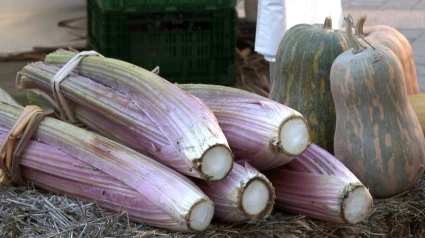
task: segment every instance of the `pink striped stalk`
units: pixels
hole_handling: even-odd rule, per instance
[[[267,172],[265,174],[275,187],[276,195],[276,207],[288,212],[305,215],[314,218],[327,221],[355,224],[366,219],[370,213],[373,199],[369,191],[350,170],[345,167],[340,161],[328,152],[315,144],[312,144],[304,153],[285,165]]]
[[[115,212],[126,212],[131,220],[138,222],[144,223],[151,226],[164,228],[177,231],[187,230],[187,225],[184,223],[177,223],[173,217],[166,213],[159,207],[147,199],[144,195],[109,175],[54,147],[47,144],[35,141],[31,141],[22,155],[21,164],[22,172],[24,179],[32,182],[40,188],[55,193],[81,199],[90,202],[94,202],[99,206]],[[0,140],[5,140],[6,132],[2,131],[0,135]]]
[[[243,166],[235,163],[231,171],[228,176],[222,180],[213,182],[208,182],[200,180],[195,180],[195,182],[203,191],[215,204],[215,217],[221,221],[230,222],[237,222],[251,220],[260,220],[268,217],[273,209],[275,195],[273,186],[264,175],[247,163]],[[102,116],[85,107],[75,105],[75,113],[79,119],[78,115],[83,115],[90,116],[92,121],[98,121],[102,120]],[[30,91],[28,95],[31,102],[35,102],[39,105],[44,105],[51,107],[40,97],[34,94]],[[100,129],[105,131],[109,128],[114,128],[113,132],[120,131],[125,125],[112,124],[108,125],[101,123],[107,127]],[[135,135],[131,133],[126,133],[128,141],[134,141]],[[96,124],[97,128],[99,128],[99,124]],[[93,125],[86,124],[91,127]]]
[[[92,129],[103,135],[120,142],[138,151],[150,156],[184,174],[206,180],[217,181],[225,178],[233,166],[233,155],[229,148],[228,143],[214,115],[209,108],[198,99],[180,89],[174,85],[154,74],[141,68],[122,61],[92,56],[83,59],[75,71],[91,79],[73,73],[61,83],[61,90],[64,96],[75,105],[89,108],[94,113],[98,113],[102,120],[98,121],[92,120],[90,116],[84,115],[74,115],[92,127]],[[20,73],[23,77],[21,87],[26,88],[36,86],[51,95],[50,80],[60,67],[39,62],[24,67]],[[49,54],[45,61],[59,65],[66,63],[74,55],[67,52]],[[121,125],[121,130],[111,133],[111,125]],[[131,141],[127,141],[129,132],[133,134]],[[108,129],[102,130],[96,127],[102,127]]]
[[[166,137],[158,130],[153,122],[134,104],[130,98],[123,94],[87,78],[72,74],[68,77],[74,79],[74,83],[70,83],[65,80],[62,84],[62,91],[65,96],[70,99],[69,103],[73,109],[74,115],[78,120],[91,129],[104,136],[110,138],[151,157],[175,169],[181,166],[178,171],[188,175],[196,173],[196,171],[187,171],[187,166],[181,163],[181,158],[176,152],[174,146],[170,144]],[[30,77],[24,77],[21,81],[21,87],[28,89],[38,88],[51,97],[51,93],[47,80],[52,77],[59,68],[52,65],[47,65],[41,62],[30,64],[23,69],[31,72],[23,71],[24,75],[30,75]],[[56,106],[46,100],[38,91],[32,90],[27,90],[27,96],[30,103],[49,108],[55,108]]]
[[[203,181],[196,182],[197,184],[215,204],[215,217],[221,221],[230,222],[238,222],[250,220],[262,220],[267,218],[273,210],[275,195],[274,187],[266,177],[247,163],[243,165],[235,163],[232,170],[226,178],[220,181],[210,183]]]
[[[23,156],[24,174],[29,180],[33,180],[37,183],[38,176],[42,176],[37,184],[46,189],[88,199],[98,197],[104,199],[103,204],[116,209],[121,206],[130,208],[128,212],[148,223],[170,229],[185,231],[202,231],[208,227],[214,213],[214,206],[211,200],[191,181],[186,177],[170,168],[120,144],[93,133],[53,118],[45,118],[41,123],[31,142],[40,143],[26,149]],[[0,116],[1,126],[6,129],[10,129],[22,111],[22,107],[0,102]],[[92,188],[94,189],[92,193],[84,194]],[[99,197],[101,191],[104,196]]]
[[[310,144],[309,128],[305,119],[300,113],[293,109],[269,99],[247,91],[230,87],[216,85],[196,84],[179,84],[180,88],[201,99],[214,113],[228,141],[236,160],[243,159],[259,170],[262,171],[278,167],[289,162],[296,156],[301,154]]]

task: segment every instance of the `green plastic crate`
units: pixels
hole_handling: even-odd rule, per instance
[[[101,10],[108,11],[135,12],[167,12],[184,11],[215,10],[219,10],[224,8],[228,8],[235,7],[236,3],[236,0],[96,0],[97,3]]]
[[[236,41],[236,13],[234,7],[225,8],[218,10],[190,11],[153,13],[109,12],[102,10],[98,4],[98,0],[89,0],[87,5],[88,47],[106,56],[124,60],[150,70],[160,65],[160,75],[171,82],[186,83],[199,83],[229,85],[233,85],[236,80],[235,47]]]

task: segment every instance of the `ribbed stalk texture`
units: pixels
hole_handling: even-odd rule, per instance
[[[99,121],[90,115],[80,115],[77,111],[75,116],[101,134],[124,144],[142,153],[147,154],[178,171],[187,175],[213,181],[223,179],[229,172],[233,163],[233,156],[226,139],[212,111],[198,99],[181,90],[174,85],[154,74],[145,70],[121,61],[96,57],[88,57],[83,59],[76,71],[91,78],[90,79],[73,73],[61,83],[61,90],[64,96],[75,104],[75,108],[86,107],[103,119]],[[50,80],[59,69],[59,67],[38,62],[24,67],[20,73],[27,77],[20,82],[22,87],[26,88],[37,87],[51,94],[50,85]],[[69,54],[53,54],[54,62],[62,62],[73,56]],[[110,125],[117,125],[120,129],[112,133]]]
[[[266,219],[273,210],[275,195],[274,187],[264,175],[247,163],[243,165],[235,163],[232,170],[226,178],[220,181],[209,183],[205,181],[200,181],[196,183],[207,195],[215,203],[215,217],[221,221],[230,222],[238,222],[252,220],[259,220]]]
[[[301,154],[310,144],[309,128],[305,119],[300,113],[293,109],[277,102],[250,92],[230,87],[216,85],[196,84],[179,84],[180,88],[201,99],[214,113],[224,133],[235,156],[235,160],[245,160],[254,167],[262,171],[278,167],[289,162],[296,156]]]
[[[354,224],[367,218],[371,210],[372,204],[372,197],[368,190],[351,171],[346,168],[340,161],[328,152],[315,144],[312,144],[302,155],[298,156],[288,164],[264,173],[274,185],[276,193],[276,207],[289,212],[297,214],[301,214],[321,220],[345,223],[345,222]]]
[[[21,167],[24,179],[30,181],[43,190],[84,200],[88,202],[94,202],[99,206],[115,212],[126,212],[131,220],[144,223],[151,226],[180,231],[187,231],[189,227],[184,223],[180,223],[149,200],[144,195],[109,175],[91,166],[75,157],[60,150],[53,146],[43,143],[35,141],[31,141],[21,156]],[[4,140],[7,133],[5,128],[0,128],[0,140]]]
[[[183,175],[156,161],[107,138],[53,118],[45,118],[41,123],[32,139],[55,148],[81,161],[79,164],[83,165],[87,164],[106,176],[104,181],[95,186],[106,186],[112,183],[113,189],[118,190],[132,189],[130,195],[135,193],[144,194],[142,200],[148,200],[153,205],[161,209],[163,213],[172,218],[172,223],[181,225],[174,225],[169,228],[184,230],[202,230],[206,229],[213,214],[213,203],[195,184]],[[31,165],[27,164],[27,171],[33,169],[40,171],[44,174],[52,174],[58,176],[66,176],[61,179],[72,179],[80,185],[84,183],[89,184],[103,179],[95,174],[85,174],[82,168],[69,166],[73,161],[62,161],[67,157],[53,156],[47,149],[44,156],[34,163],[35,157]],[[0,124],[2,128],[10,129],[22,111],[22,107],[0,102]],[[48,188],[55,188],[57,192],[62,187],[55,180],[47,179],[40,182],[41,186]],[[84,196],[80,190],[74,189],[74,193]],[[205,214],[199,215],[199,207]]]

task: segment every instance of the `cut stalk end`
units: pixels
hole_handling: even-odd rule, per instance
[[[207,177],[207,180],[213,181],[217,181],[222,179],[226,177],[232,169],[233,165],[233,155],[228,147],[221,145],[217,145],[207,150],[203,155],[201,161],[201,170],[203,174]]]
[[[344,206],[343,210],[343,214],[348,223],[354,224],[363,220],[367,217],[370,212],[372,205],[372,201],[373,201],[372,197],[367,189],[362,185],[360,186],[355,186],[352,190],[347,192],[347,196],[343,205]]]
[[[303,153],[311,143],[309,133],[309,129],[307,123],[304,118],[295,116],[287,120],[283,123],[279,132],[279,137],[282,149],[285,154],[290,155],[297,156]]]
[[[252,179],[248,183],[244,189],[242,196],[242,204],[241,202],[242,209],[248,217],[262,219],[268,216],[273,208],[273,203],[274,199],[273,192],[273,188],[270,182],[266,181],[261,178],[257,177]]]
[[[199,231],[203,231],[207,229],[210,224],[211,221],[214,214],[214,204],[209,201],[205,200],[201,200],[201,201],[195,204],[192,208],[189,214],[189,226],[192,230]]]

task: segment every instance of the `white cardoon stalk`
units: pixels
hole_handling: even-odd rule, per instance
[[[21,157],[20,163],[24,180],[32,182],[40,188],[51,192],[85,200],[89,202],[94,202],[101,207],[117,212],[126,212],[131,220],[144,223],[151,226],[163,228],[176,231],[189,231],[187,223],[178,222],[171,216],[163,211],[162,208],[156,205],[146,198],[145,195],[137,191],[109,175],[95,168],[73,156],[64,152],[53,146],[36,141],[30,141]],[[192,218],[198,217],[194,220],[207,219],[212,219],[206,211],[202,216],[192,214]],[[7,132],[4,128],[0,128],[0,140],[4,140]]]
[[[200,181],[196,183],[207,195],[215,204],[215,217],[221,221],[230,222],[237,222],[249,220],[261,220],[267,218],[273,210],[275,195],[274,187],[266,177],[246,162],[243,166],[239,164],[235,163],[232,170],[226,178],[220,181],[212,182]]]
[[[312,144],[302,155],[298,156],[288,164],[269,171],[265,174],[274,185],[276,193],[275,206],[291,213],[302,214],[314,218],[327,221],[355,224],[366,219],[370,213],[373,200],[369,191],[349,169],[345,166],[336,158],[328,152],[315,144]]]
[[[214,115],[208,107],[198,99],[180,89],[166,80],[151,72],[131,64],[118,60],[93,56],[87,56],[82,60],[74,71],[91,79],[74,74],[61,82],[61,91],[66,98],[82,106],[87,107],[103,115],[104,119],[114,123],[125,124],[127,129],[115,135],[112,139],[124,138],[132,130],[138,131],[135,140],[140,140],[136,147],[125,140],[121,142],[144,153],[148,153],[165,164],[187,175],[213,181],[220,180],[227,176],[233,164],[233,155],[230,150],[228,143]],[[52,65],[48,66],[37,63],[25,66],[20,73],[33,80],[37,80],[37,84],[42,84],[45,91],[52,91],[48,88],[50,84],[51,74],[57,72],[58,68]],[[49,54],[46,58],[47,62],[61,66],[74,56],[71,52],[61,52]],[[124,101],[114,105],[116,98],[123,98]],[[97,124],[99,121],[90,121],[89,124]],[[96,81],[98,86],[92,86]],[[97,131],[103,135],[104,131]],[[102,90],[108,88],[108,92]],[[107,132],[111,132],[109,127]]]
[[[172,218],[170,227],[177,227],[181,230],[201,231],[207,229],[214,212],[214,206],[211,200],[191,181],[186,177],[166,166],[120,144],[94,133],[53,118],[44,118],[32,139],[47,144],[81,160],[81,165],[85,163],[110,176],[103,183],[108,184],[112,178],[117,180],[141,194],[154,205],[162,210],[167,216]],[[89,181],[99,179],[85,175],[81,169],[69,167],[70,163],[61,163],[58,158],[49,157],[51,151],[45,150],[46,156],[41,158],[45,163],[51,165],[45,168],[39,163],[27,164],[28,169],[38,169],[45,173],[49,172],[46,168],[52,169],[51,173],[57,176],[65,176],[75,172],[73,180],[91,182]],[[22,107],[0,102],[0,119],[2,128],[10,129],[22,111]],[[59,188],[55,180],[49,180],[47,186]],[[115,186],[116,191],[123,188]],[[101,181],[97,186],[103,186]],[[78,190],[74,193],[82,192]],[[58,170],[62,171],[61,175]]]
[[[225,86],[200,84],[179,84],[180,88],[201,99],[214,113],[228,141],[236,160],[243,159],[247,161],[254,167],[261,171],[272,169],[290,162],[296,156],[302,153],[310,144],[309,128],[305,119],[300,113],[293,109],[264,97],[243,90]]]

